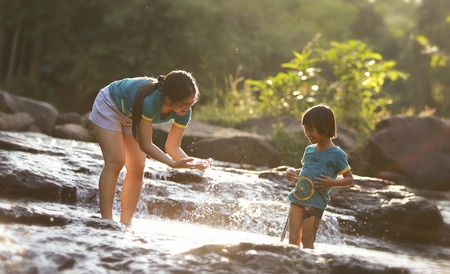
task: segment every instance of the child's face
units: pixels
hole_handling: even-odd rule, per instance
[[[315,144],[319,143],[323,141],[329,140],[330,139],[326,136],[318,133],[316,129],[312,126],[307,126],[303,125],[304,131],[305,136],[308,138],[311,144]]]

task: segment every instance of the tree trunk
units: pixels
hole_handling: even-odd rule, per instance
[[[6,85],[7,89],[10,86],[14,72],[16,59],[17,50],[19,45],[19,40],[21,32],[23,18],[22,13],[19,17],[18,22],[15,28],[15,31],[12,45],[7,74],[6,79]]]
[[[42,41],[41,35],[39,35],[34,42],[32,53],[30,66],[29,75],[33,79],[37,79],[39,74],[40,56]]]
[[[5,29],[3,26],[0,26],[0,85],[4,82],[5,78],[5,73],[6,67],[4,55],[5,49],[6,30]]]

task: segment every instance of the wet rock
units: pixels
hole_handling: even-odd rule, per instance
[[[39,133],[18,133],[0,132],[0,197],[11,199],[25,199],[72,204],[83,200],[88,203],[95,203],[97,192],[98,177],[103,164],[98,144],[56,139]],[[268,200],[279,199],[284,200],[292,187],[286,180],[282,168],[269,171],[250,171],[228,168],[213,167],[219,172],[226,172],[224,178],[217,174],[213,176],[206,172],[180,170],[158,171],[153,167],[146,172],[146,178],[154,183],[144,185],[143,192],[149,213],[174,219],[190,219],[197,222],[203,222],[224,226],[245,224],[249,227],[255,226],[254,219],[232,213],[244,209],[249,215],[260,216],[257,204],[241,204],[239,199],[251,193],[266,196]],[[384,180],[355,176],[355,183],[353,187],[332,190],[331,209],[357,220],[353,222],[345,218],[343,228],[348,233],[357,233],[376,236],[395,241],[419,242],[430,241],[438,242],[443,228],[443,219],[437,206],[412,192],[407,188]],[[266,225],[273,227],[275,235],[278,220],[266,218],[260,225]],[[250,184],[246,181],[240,181],[241,176],[249,180],[261,181],[266,180],[267,184]],[[197,214],[199,200],[209,201],[202,205],[202,214]]]
[[[382,121],[378,124],[374,133],[368,140],[367,148],[367,152],[371,166],[371,174],[379,178],[379,173],[386,174],[399,173],[405,177],[405,181],[409,186],[422,189],[445,190],[450,190],[450,127],[442,119],[435,117],[413,117],[397,116]]]
[[[196,121],[191,121],[186,129],[182,142],[182,146],[189,156],[204,158],[212,158],[221,161],[242,164],[248,164],[252,165],[274,167],[280,164],[281,156],[274,146],[269,140],[262,136],[230,128],[225,128],[209,125]],[[153,142],[163,150],[171,124],[162,124],[160,125],[154,125]]]
[[[213,164],[211,168],[204,171],[171,169],[148,158],[144,183],[135,219],[140,225],[131,230],[114,221],[100,219],[98,209],[97,184],[103,162],[99,146],[94,143],[53,138],[45,134],[35,133],[0,132],[0,273],[56,273],[60,272],[99,273],[111,272],[128,273],[183,273],[187,272],[210,273],[225,272],[260,273],[408,273],[409,266],[396,268],[373,255],[374,262],[351,255],[342,254],[340,249],[331,250],[324,247],[322,252],[306,252],[296,247],[278,243],[279,232],[284,225],[289,204],[286,199],[289,189],[283,174],[285,167],[268,170],[246,170],[234,165]],[[343,230],[339,237],[354,241],[353,247],[366,251],[379,250],[388,240],[416,242],[427,239],[424,233],[433,231],[438,225],[435,207],[406,188],[390,182],[365,177],[356,179],[354,187],[333,190],[333,200],[328,213],[340,221],[323,218],[331,227],[323,226],[329,231]],[[424,268],[433,272],[442,265],[448,265],[448,251],[430,240],[420,251],[411,253],[434,263],[431,269],[428,263]],[[116,191],[114,213],[117,217],[117,208],[120,203],[121,185],[119,181]],[[352,235],[356,233],[373,237],[366,237],[365,249],[360,248],[362,241]],[[260,240],[268,235],[278,237],[267,244],[262,244]],[[234,244],[214,244],[211,240],[224,243],[233,238]],[[387,246],[385,250],[395,254],[397,250]],[[416,269],[425,269],[413,259]],[[385,228],[394,229],[386,235]],[[420,240],[410,240],[413,236]]]
[[[27,198],[45,201],[68,203],[74,203],[76,200],[76,187],[74,186],[59,185],[58,183],[54,183],[58,179],[54,177],[50,177],[50,178],[43,174],[36,174],[28,170],[14,170],[13,172],[9,172],[9,168],[2,163],[0,166],[0,197],[7,198]]]
[[[74,204],[82,195],[90,196],[96,189],[97,179],[91,176],[99,174],[102,165],[98,147],[91,143],[81,143],[65,140],[58,140],[43,134],[35,133],[22,133],[0,132],[0,198],[33,199],[43,201]],[[77,189],[83,188],[81,194]]]
[[[437,242],[441,241],[440,233],[444,226],[443,219],[437,206],[424,198],[416,195],[406,187],[382,180],[373,178],[361,177],[356,177],[354,181],[354,186],[347,188],[335,189],[332,192],[330,205],[342,209],[347,209],[346,213],[355,217],[356,221],[344,220],[343,227],[346,233],[354,233],[379,237],[392,241],[417,242]]]
[[[388,267],[371,262],[344,256],[337,257],[330,254],[312,254],[304,251],[294,246],[278,245],[280,246],[248,243],[241,243],[236,245],[206,245],[183,253],[177,256],[183,261],[188,262],[194,258],[197,264],[197,269],[199,272],[208,271],[212,269],[220,269],[227,272],[236,273],[240,273],[244,269],[258,269],[258,273],[393,273],[409,273],[408,269]],[[223,263],[226,260],[227,264]]]
[[[38,209],[27,206],[25,202],[24,205],[10,205],[0,204],[0,220],[4,223],[17,223],[31,225],[56,226],[63,226],[71,222],[66,217],[58,212],[51,212],[42,208]]]

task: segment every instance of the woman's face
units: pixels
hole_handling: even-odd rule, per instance
[[[177,101],[171,102],[171,107],[173,111],[182,116],[185,115],[198,100],[198,95],[196,94],[194,94],[189,97],[181,101]]]

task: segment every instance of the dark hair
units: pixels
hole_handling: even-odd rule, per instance
[[[132,132],[135,139],[138,140],[138,136],[137,132],[139,123],[142,117],[143,105],[144,99],[158,89],[163,92],[164,96],[168,96],[171,101],[178,102],[183,100],[189,97],[193,94],[198,94],[198,88],[196,82],[191,73],[181,70],[174,70],[165,76],[161,75],[154,81],[150,84],[145,85],[140,87],[135,96],[133,105],[132,116]]]
[[[302,121],[303,126],[312,127],[316,129],[319,134],[326,136],[330,138],[336,138],[337,134],[336,123],[334,114],[331,108],[325,105],[321,104],[310,108],[303,114]]]

